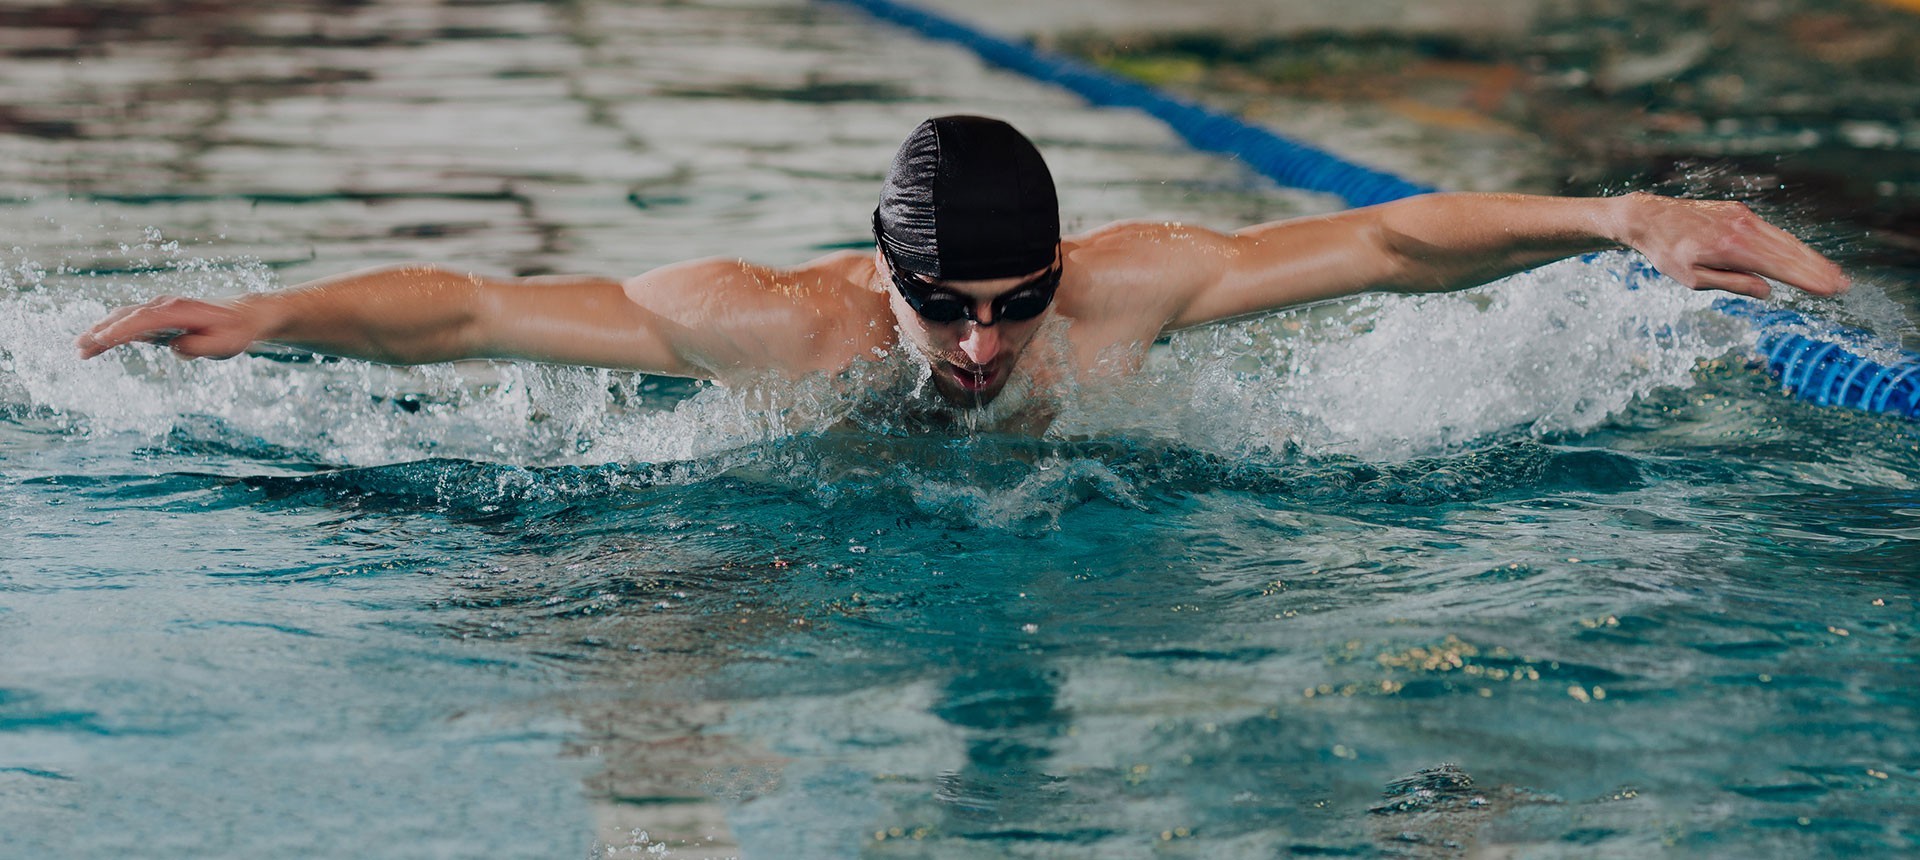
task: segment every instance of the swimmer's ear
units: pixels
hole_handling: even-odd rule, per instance
[[[882,253],[876,247],[871,259],[874,267],[872,276],[865,279],[865,288],[876,293],[886,293],[889,288],[886,282],[888,275]]]

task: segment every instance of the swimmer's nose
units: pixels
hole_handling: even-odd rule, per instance
[[[997,327],[983,326],[973,323],[967,323],[968,330],[959,342],[960,349],[974,365],[981,366],[990,363],[997,355],[1001,346]]]

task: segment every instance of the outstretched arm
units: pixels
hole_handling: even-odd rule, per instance
[[[820,327],[811,320],[847,318],[845,314],[822,314],[820,304],[846,300],[842,260],[828,258],[791,270],[766,269],[735,260],[704,260],[670,266],[624,281],[589,276],[489,277],[418,265],[378,268],[322,279],[285,290],[210,301],[168,297],[114,311],[75,340],[84,359],[130,342],[164,342],[182,357],[228,358],[263,340],[294,345],[326,353],[396,364],[415,364],[470,358],[514,358],[630,369],[680,376],[718,377],[737,370],[779,369],[799,372],[820,369],[834,360],[800,339]]]
[[[1719,290],[1765,298],[1768,277],[1820,296],[1843,292],[1849,281],[1835,264],[1738,203],[1671,199],[1643,193],[1612,198],[1584,199],[1501,194],[1435,194],[1324,216],[1259,225],[1233,234],[1202,233],[1191,242],[1207,252],[1188,257],[1197,263],[1168,328],[1176,328],[1373,290],[1413,293],[1464,289],[1575,254],[1628,247],[1644,254],[1662,273],[1691,288]]]
[[[502,316],[497,310],[520,294],[544,286],[572,294],[576,305],[591,292],[618,299],[619,284],[594,278],[560,278],[544,285],[533,279],[501,279],[454,272],[434,266],[406,265],[364,270],[309,282],[286,290],[209,301],[169,296],[114,311],[75,340],[84,359],[135,341],[164,343],[184,358],[229,358],[264,340],[393,364],[416,364],[487,355],[490,323]]]

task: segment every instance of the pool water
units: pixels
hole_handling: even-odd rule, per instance
[[[631,374],[501,363],[394,369],[286,352],[189,365],[151,348],[79,363],[67,341],[111,305],[164,292],[221,296],[399,259],[434,259],[494,272],[627,272],[706,253],[785,263],[860,243],[882,164],[920,117],[965,110],[1009,117],[1046,150],[1074,227],[1135,215],[1228,226],[1331,209],[1332,201],[1271,189],[1134,114],[1092,109],[834,7],[769,1],[703,4],[276,5],[176,17],[22,17],[35,39],[7,56],[10,128],[0,355],[0,852],[10,856],[726,857],[1844,856],[1920,849],[1916,650],[1920,435],[1910,422],[1806,405],[1745,365],[1745,328],[1619,257],[1556,265],[1468,295],[1362,300],[1174,336],[1134,381],[1079,393],[1043,438],[919,428],[914,405],[861,394],[913,374],[911,356],[890,356],[837,378],[729,389]],[[1846,304],[1790,302],[1897,333],[1907,315],[1870,281]]]

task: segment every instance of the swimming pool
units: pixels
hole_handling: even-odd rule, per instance
[[[438,259],[493,271],[629,271],[703,253],[788,262],[862,241],[875,182],[897,139],[924,115],[967,109],[1009,117],[1046,149],[1072,226],[1143,215],[1225,226],[1329,208],[1330,201],[1266,189],[1135,115],[1094,110],[830,7],[771,2],[703,5],[524,4],[225,12],[216,27],[163,17],[49,25],[7,64],[38,136],[7,135],[12,243],[0,307],[0,590],[0,832],[19,857],[115,850],[150,856],[581,856],[653,849],[679,857],[1463,855],[1835,855],[1913,850],[1920,761],[1913,674],[1919,443],[1912,424],[1796,403],[1740,364],[1746,330],[1678,290],[1624,290],[1624,262],[1560,266],[1477,294],[1326,307],[1174,338],[1135,383],[1083,395],[1050,438],[911,432],[903,412],[826,381],[740,393],[607,372],[501,365],[401,370],[287,355],[184,365],[151,351],[82,365],[66,340],[110,303],[163,291],[224,294],[396,259]]]

